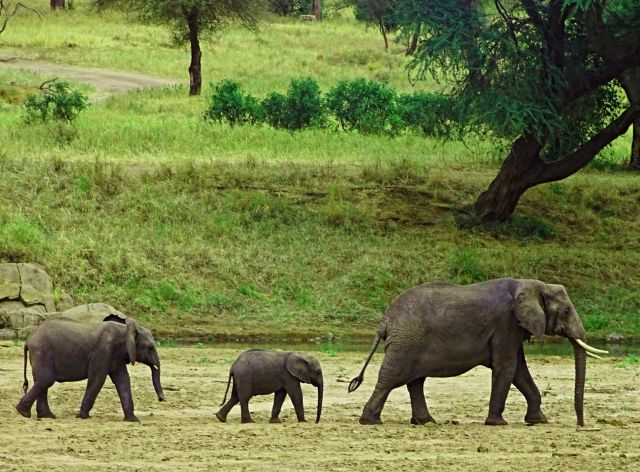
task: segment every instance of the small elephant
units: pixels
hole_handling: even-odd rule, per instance
[[[507,424],[502,415],[509,390],[512,384],[524,395],[528,405],[525,422],[531,424],[548,422],[541,410],[541,395],[527,367],[522,343],[534,335],[539,342],[545,335],[558,335],[568,338],[574,349],[576,377],[574,398],[578,425],[584,425],[583,404],[586,356],[598,358],[597,354],[607,352],[593,348],[586,343],[586,334],[577,312],[564,287],[535,280],[503,278],[470,285],[457,285],[441,282],[425,284],[409,289],[394,300],[387,309],[379,325],[372,348],[359,376],[352,380],[348,389],[351,393],[362,383],[365,370],[380,341],[385,340],[385,354],[374,392],[365,406],[360,420],[361,424],[381,424],[380,415],[388,396],[393,389],[406,385],[410,396],[412,411],[411,424],[422,424],[435,421],[429,412],[423,390],[425,377],[446,377],[457,376],[480,364],[492,369],[492,382],[488,416],[484,423],[488,425],[502,425]]]
[[[275,393],[270,423],[280,423],[279,415],[284,401],[288,393],[294,406],[298,422],[305,422],[302,392],[299,382],[310,383],[318,388],[318,397],[316,423],[320,421],[323,397],[323,378],[320,364],[315,358],[304,356],[294,352],[269,351],[258,349],[252,349],[241,354],[232,365],[222,405],[216,416],[221,422],[226,422],[228,412],[239,402],[241,407],[241,423],[253,423],[248,406],[249,400],[255,395],[262,395]],[[233,386],[230,398],[226,403],[227,394],[233,376]]]
[[[101,322],[80,321],[61,317],[50,319],[41,324],[24,345],[24,378],[23,389],[25,394],[15,408],[22,416],[30,417],[32,404],[36,401],[36,410],[38,418],[56,418],[48,406],[48,389],[56,382],[67,382],[88,379],[86,389],[77,418],[87,418],[98,394],[108,375],[114,384],[120,398],[126,421],[139,421],[135,415],[129,376],[126,365],[138,361],[149,366],[152,372],[152,381],[159,401],[164,401],[164,396],[160,381],[160,361],[152,333],[131,318],[124,318],[114,315],[109,315]],[[26,372],[28,353],[30,357],[34,384],[29,392]]]

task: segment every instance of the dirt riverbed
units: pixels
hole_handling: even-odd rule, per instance
[[[159,404],[152,388],[149,369],[144,365],[129,366],[139,423],[124,423],[115,388],[107,381],[88,420],[75,419],[84,390],[84,382],[57,384],[50,390],[50,406],[59,419],[35,420],[22,417],[13,408],[22,395],[22,347],[6,341],[0,344],[0,471],[81,471],[336,470],[547,470],[551,471],[582,470],[603,471],[640,470],[640,365],[617,358],[588,362],[585,400],[586,428],[576,429],[573,401],[573,361],[571,357],[529,356],[529,367],[543,395],[543,410],[551,423],[529,427],[522,423],[526,407],[522,396],[512,388],[504,415],[510,425],[502,427],[485,427],[483,423],[487,410],[491,374],[488,369],[478,368],[456,378],[426,380],[425,389],[431,413],[438,421],[438,425],[410,426],[410,405],[406,388],[394,390],[383,412],[383,426],[360,426],[358,418],[374,386],[382,354],[377,353],[360,389],[347,395],[347,381],[359,372],[365,352],[308,352],[322,362],[325,380],[325,406],[320,424],[314,424],[316,388],[303,385],[308,423],[298,424],[290,401],[285,402],[281,416],[284,424],[268,424],[272,396],[255,397],[250,405],[256,423],[244,425],[239,422],[239,407],[233,409],[225,425],[213,417],[223,397],[230,363],[245,348],[160,347],[166,402]]]

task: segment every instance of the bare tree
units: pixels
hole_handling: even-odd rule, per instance
[[[19,9],[24,9],[29,10],[35,13],[40,16],[38,11],[26,4],[22,2],[18,1],[4,0],[0,0],[0,33],[2,33],[6,28],[8,21],[17,13]]]

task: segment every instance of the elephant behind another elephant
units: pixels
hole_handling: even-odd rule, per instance
[[[38,418],[56,418],[49,408],[47,394],[49,388],[56,382],[88,380],[78,417],[87,418],[96,398],[108,375],[116,387],[122,406],[127,421],[137,421],[134,410],[129,376],[126,365],[138,361],[151,367],[153,384],[160,401],[165,400],[160,381],[160,362],[153,336],[149,330],[138,325],[137,321],[127,317],[123,319],[114,314],[106,317],[101,321],[91,319],[82,321],[60,317],[54,317],[44,322],[29,338],[24,346],[24,382],[23,387],[25,394],[16,407],[17,411],[23,416],[30,417],[32,405],[35,401]],[[29,392],[26,371],[28,354],[30,354],[34,384]]]

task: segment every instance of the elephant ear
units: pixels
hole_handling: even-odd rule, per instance
[[[302,356],[296,353],[291,353],[286,356],[285,361],[285,368],[291,375],[299,380],[304,383],[312,383],[312,379],[310,373],[310,366],[309,361]]]
[[[535,336],[538,342],[542,342],[544,336],[546,324],[546,318],[544,306],[544,295],[545,285],[538,281],[528,280],[522,282],[515,295],[514,304],[514,309],[515,315],[521,327],[528,331],[531,335]]]
[[[136,321],[130,318],[125,319],[126,330],[125,339],[125,343],[130,362],[134,366],[137,358],[137,348],[136,348],[138,333],[138,325]]]

